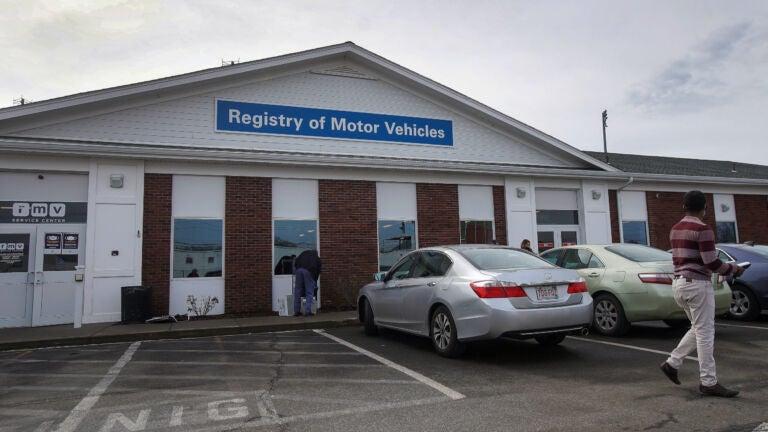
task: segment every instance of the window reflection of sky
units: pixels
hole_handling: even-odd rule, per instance
[[[222,224],[222,220],[185,219],[176,219],[174,226],[174,243],[189,244],[189,245],[198,244],[214,245],[221,248],[223,235]]]
[[[637,244],[648,245],[646,233],[646,221],[624,221],[622,227],[624,234],[624,242]]]
[[[413,241],[415,237],[415,221],[385,221],[383,220],[379,222],[379,230],[380,252],[384,253],[396,250],[409,250],[413,248]]]
[[[299,247],[306,249],[316,249],[317,237],[316,221],[312,220],[301,221],[291,220],[277,220],[275,223],[275,245]]]

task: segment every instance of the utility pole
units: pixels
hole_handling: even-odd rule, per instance
[[[607,120],[608,116],[607,114],[607,110],[603,110],[602,115],[603,135],[605,162],[608,163],[609,159],[607,149],[606,131],[607,125]]]

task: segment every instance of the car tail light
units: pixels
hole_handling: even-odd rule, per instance
[[[520,287],[514,284],[507,282],[502,282],[494,280],[488,280],[486,281],[478,281],[470,283],[470,285],[474,292],[481,298],[496,298],[519,297],[526,297],[524,290]]]
[[[588,292],[588,287],[586,283],[587,282],[581,281],[579,282],[574,282],[569,284],[567,292],[570,294],[580,293],[584,292]]]
[[[672,285],[673,274],[669,273],[641,273],[637,275],[641,281],[645,283],[665,284]]]

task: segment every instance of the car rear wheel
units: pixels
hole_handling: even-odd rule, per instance
[[[373,336],[378,334],[378,326],[375,324],[373,311],[371,306],[368,300],[364,298],[363,303],[364,310],[363,321],[364,333],[369,336]]]
[[[623,307],[616,297],[610,294],[601,294],[595,299],[594,306],[593,329],[603,335],[616,337],[625,334],[629,328],[629,324],[624,313]]]
[[[755,320],[760,314],[760,306],[755,296],[749,289],[742,285],[737,284],[732,287],[732,299],[728,317],[738,320]]]
[[[439,306],[434,312],[430,320],[430,339],[435,350],[442,356],[451,358],[460,356],[466,349],[466,345],[460,342],[457,338],[457,332],[454,321],[448,309],[443,306]]]
[[[546,346],[554,346],[560,344],[565,338],[565,334],[551,334],[549,335],[536,336],[535,339],[539,344]]]

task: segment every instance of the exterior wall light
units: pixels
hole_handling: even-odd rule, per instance
[[[516,190],[516,194],[518,198],[525,198],[526,194],[526,189],[522,187],[517,187]]]
[[[591,192],[593,201],[594,200],[598,200],[600,199],[602,194],[601,191],[597,190],[592,190]]]
[[[729,211],[730,209],[730,207],[726,204],[721,204],[720,207],[722,212],[724,213]]]
[[[122,188],[124,183],[124,175],[120,174],[112,174],[110,177],[110,187],[113,188]]]

